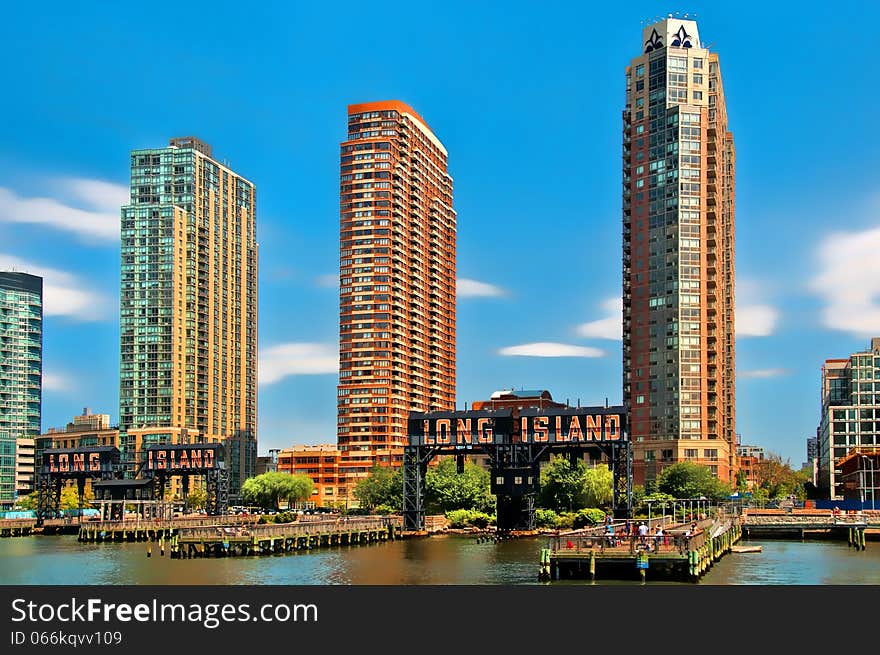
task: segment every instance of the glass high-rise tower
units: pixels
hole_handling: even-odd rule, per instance
[[[710,52],[701,41],[696,21],[669,18],[644,28],[638,54],[626,70],[626,103],[623,115],[623,398],[630,411],[630,435],[634,443],[634,475],[637,482],[654,479],[666,464],[687,460],[709,466],[722,481],[735,474],[734,194],[735,150],[728,122],[718,54]]]
[[[235,494],[246,477],[254,474],[256,461],[257,392],[257,247],[255,227],[255,185],[213,157],[211,147],[196,138],[173,138],[167,147],[131,151],[131,201],[122,208],[121,259],[120,429],[125,435],[121,442],[129,460],[146,444],[196,441],[227,442],[232,459],[230,467],[230,491]]]
[[[447,171],[447,151],[421,116],[401,101],[384,101],[348,106],[348,137],[341,145],[340,190],[340,367],[337,440],[341,458],[340,473],[349,483],[367,475],[372,465],[401,465],[409,411],[454,410],[456,386],[456,213],[453,208],[453,182]]]
[[[16,498],[16,439],[34,439],[41,431],[41,404],[43,309],[43,278],[25,273],[0,271],[0,507],[12,505]]]

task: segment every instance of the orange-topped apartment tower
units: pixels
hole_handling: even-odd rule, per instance
[[[341,143],[340,178],[340,375],[338,390],[338,442],[341,474],[349,484],[367,475],[374,464],[400,466],[407,435],[408,412],[455,409],[456,357],[456,213],[453,208],[452,180],[447,171],[447,151],[425,122],[410,106],[396,100],[352,105],[348,106],[348,139]]]
[[[736,470],[734,275],[734,188],[735,150],[728,122],[718,56],[702,45],[696,21],[669,17],[643,29],[639,52],[626,70],[626,103],[623,116],[623,398],[630,412],[630,436],[634,443],[634,476],[637,484],[654,479],[667,464],[687,460],[710,467],[720,480],[731,480]]]

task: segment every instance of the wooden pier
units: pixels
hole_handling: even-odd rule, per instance
[[[646,537],[598,534],[575,531],[552,537],[548,548],[541,550],[540,579],[577,579],[672,579],[696,581],[741,538],[742,530],[736,518],[706,519],[698,522],[698,530],[693,534],[688,534],[689,526],[667,523],[662,536],[654,536],[657,520]]]
[[[77,517],[66,517],[68,518],[46,520],[43,526],[38,526],[35,518],[13,519],[0,519],[0,537],[21,537],[42,534],[50,535],[65,534],[76,534],[79,528],[81,519]]]
[[[119,542],[168,540],[182,530],[192,528],[238,527],[254,525],[258,517],[250,515],[225,515],[223,516],[185,516],[168,519],[142,520],[138,518],[114,521],[94,521],[86,520],[79,523],[78,536],[79,541],[92,543],[99,542]]]
[[[342,518],[329,520],[232,527],[193,527],[181,529],[168,540],[169,553],[171,558],[216,557],[281,554],[333,546],[359,545],[393,540],[401,537],[401,517]]]
[[[747,509],[741,518],[744,535],[748,538],[754,537],[767,538],[798,538],[802,540],[813,538],[847,539],[851,546],[864,551],[868,536],[876,537],[880,523],[880,516],[875,512],[868,512],[857,514],[835,514],[830,510],[796,510],[792,511]]]
[[[36,519],[29,519],[6,519],[0,520],[0,537],[4,538],[9,537],[27,536],[32,534],[36,523]]]

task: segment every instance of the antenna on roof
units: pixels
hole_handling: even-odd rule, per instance
[[[577,407],[580,408],[580,399],[578,396],[577,403]]]
[[[605,408],[608,408],[609,406],[608,401],[608,397],[606,397],[605,400]]]

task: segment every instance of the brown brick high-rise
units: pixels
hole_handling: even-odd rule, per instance
[[[624,119],[623,258],[623,398],[631,413],[630,436],[634,443],[634,474],[637,483],[654,478],[666,464],[686,460],[710,466],[720,479],[729,481],[735,470],[734,182],[735,152],[727,117],[718,56],[702,46],[695,21],[670,18],[644,28],[639,54],[627,68]]]
[[[348,106],[348,139],[341,144],[340,215],[340,374],[338,390],[338,444],[342,459],[339,472],[350,482],[367,475],[374,464],[400,465],[410,411],[453,410],[455,405],[456,362],[456,214],[453,208],[452,178],[447,173],[447,151],[417,112],[398,100]]]

